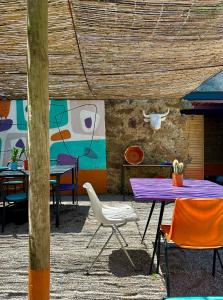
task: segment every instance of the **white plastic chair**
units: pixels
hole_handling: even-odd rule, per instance
[[[102,204],[96,194],[93,187],[90,183],[85,183],[83,186],[86,190],[90,199],[94,215],[97,220],[100,224],[87,245],[87,249],[90,245],[90,244],[97,233],[101,226],[106,227],[110,227],[112,230],[112,232],[97,256],[88,269],[87,274],[88,274],[93,266],[100,256],[110,240],[113,235],[114,234],[120,245],[134,269],[136,269],[135,265],[132,260],[124,246],[120,238],[121,237],[125,244],[125,246],[128,246],[124,238],[119,229],[119,227],[124,225],[128,222],[136,222],[139,220],[138,216],[134,210],[131,206],[126,204],[115,206],[110,206]]]

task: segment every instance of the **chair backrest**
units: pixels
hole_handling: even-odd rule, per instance
[[[83,186],[86,190],[88,194],[89,198],[91,202],[91,204],[95,218],[101,223],[104,223],[106,221],[102,212],[103,205],[101,203],[98,197],[95,192],[94,188],[93,187],[90,183],[86,182]]]
[[[173,216],[172,223],[169,235],[169,238],[174,241],[178,245],[183,247],[194,248],[213,248],[223,246],[223,198],[215,199],[200,198],[200,199],[180,198],[176,200],[175,205]]]

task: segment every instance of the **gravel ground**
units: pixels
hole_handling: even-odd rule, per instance
[[[91,263],[110,233],[110,228],[102,228],[89,249],[84,248],[97,227],[97,223],[93,216],[88,199],[83,196],[80,201],[78,211],[72,206],[66,197],[61,208],[61,225],[59,229],[55,228],[53,218],[51,224],[51,299],[106,300],[104,299],[125,300],[162,299],[166,294],[163,259],[163,246],[162,251],[160,273],[148,276],[148,271],[158,216],[159,208],[155,208],[149,229],[144,244],[140,243],[150,207],[149,203],[135,203],[130,196],[126,202],[134,206],[140,217],[138,224],[130,223],[121,229],[128,242],[129,254],[140,271],[134,272],[120,249],[116,240],[113,238],[92,270],[90,276],[85,275],[86,268]],[[206,251],[175,249],[171,249],[169,257],[171,274],[171,292],[172,296],[189,295],[223,295],[223,271],[218,264],[215,278],[211,276],[212,260],[212,251]],[[0,272],[0,299],[27,299],[28,242],[28,232],[27,223],[20,225],[10,223],[6,226],[4,234],[0,234],[0,261],[1,265]],[[115,205],[122,199],[120,195],[103,195],[100,199]],[[164,222],[170,222],[172,214],[172,205],[168,205],[165,210]],[[223,260],[223,250],[221,256]]]

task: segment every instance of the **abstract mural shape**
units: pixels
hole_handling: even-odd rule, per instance
[[[15,146],[18,148],[25,148],[25,145],[22,139],[20,139],[16,142]]]
[[[70,107],[69,110],[70,123],[72,127],[71,131],[77,133],[82,136],[82,139],[91,139],[91,138],[94,133],[94,139],[104,139],[105,137],[105,123],[104,102],[102,101],[70,101],[69,104]],[[90,126],[89,121],[90,120],[84,120],[90,118],[91,118],[91,122],[93,126],[92,125],[90,129],[86,127]],[[97,118],[96,121],[98,122],[94,122],[95,118],[95,114],[97,114]],[[81,111],[86,110],[86,114]]]
[[[11,119],[0,119],[0,132],[9,130],[12,126],[13,124],[13,120]]]
[[[62,131],[55,133],[51,136],[51,141],[56,141],[70,139],[71,137],[71,132],[68,130],[62,130]]]
[[[57,157],[57,161],[58,165],[74,165],[76,163],[77,159],[77,158],[71,155],[61,154],[60,153]]]
[[[97,159],[98,157],[96,153],[90,148],[86,147],[84,150],[84,156],[88,157],[92,159]]]
[[[97,113],[90,111],[85,110],[81,110],[80,115],[81,124],[83,129],[86,133],[92,133],[95,128],[96,130],[100,121],[100,117]]]
[[[10,100],[0,100],[0,117],[3,118],[7,118],[9,114],[10,108],[10,102],[11,104]]]

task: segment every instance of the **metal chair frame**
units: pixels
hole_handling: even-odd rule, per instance
[[[109,242],[113,235],[115,236],[123,251],[133,268],[135,271],[136,269],[136,267],[130,256],[125,248],[125,247],[129,246],[128,245],[124,237],[119,229],[119,227],[123,226],[127,224],[127,222],[126,222],[119,225],[106,225],[100,224],[97,228],[86,247],[88,249],[92,241],[101,227],[108,227],[112,229],[112,231],[108,238],[102,247],[98,254],[94,260],[91,264],[86,273],[86,275],[89,275],[89,273],[92,268],[99,258]],[[121,240],[122,239],[124,241],[125,245],[124,246]],[[120,236],[121,238],[120,240]]]
[[[160,229],[159,233],[157,251],[157,270],[159,269],[160,259],[160,252],[161,236],[162,236],[164,241],[165,247],[165,261],[166,277],[166,281],[167,295],[169,298],[170,294],[170,275],[169,268],[168,251],[170,248],[182,248],[172,243],[168,243],[168,242],[165,237],[165,236],[161,230]],[[219,249],[223,249],[223,247],[221,248],[217,248],[199,249],[200,250],[204,251],[205,250],[213,250],[213,255],[212,272],[212,276],[215,276],[216,264],[216,258],[218,257],[222,270],[223,270],[223,264],[220,255],[218,251]],[[182,249],[195,250],[199,250],[197,249],[189,248],[184,248]]]

